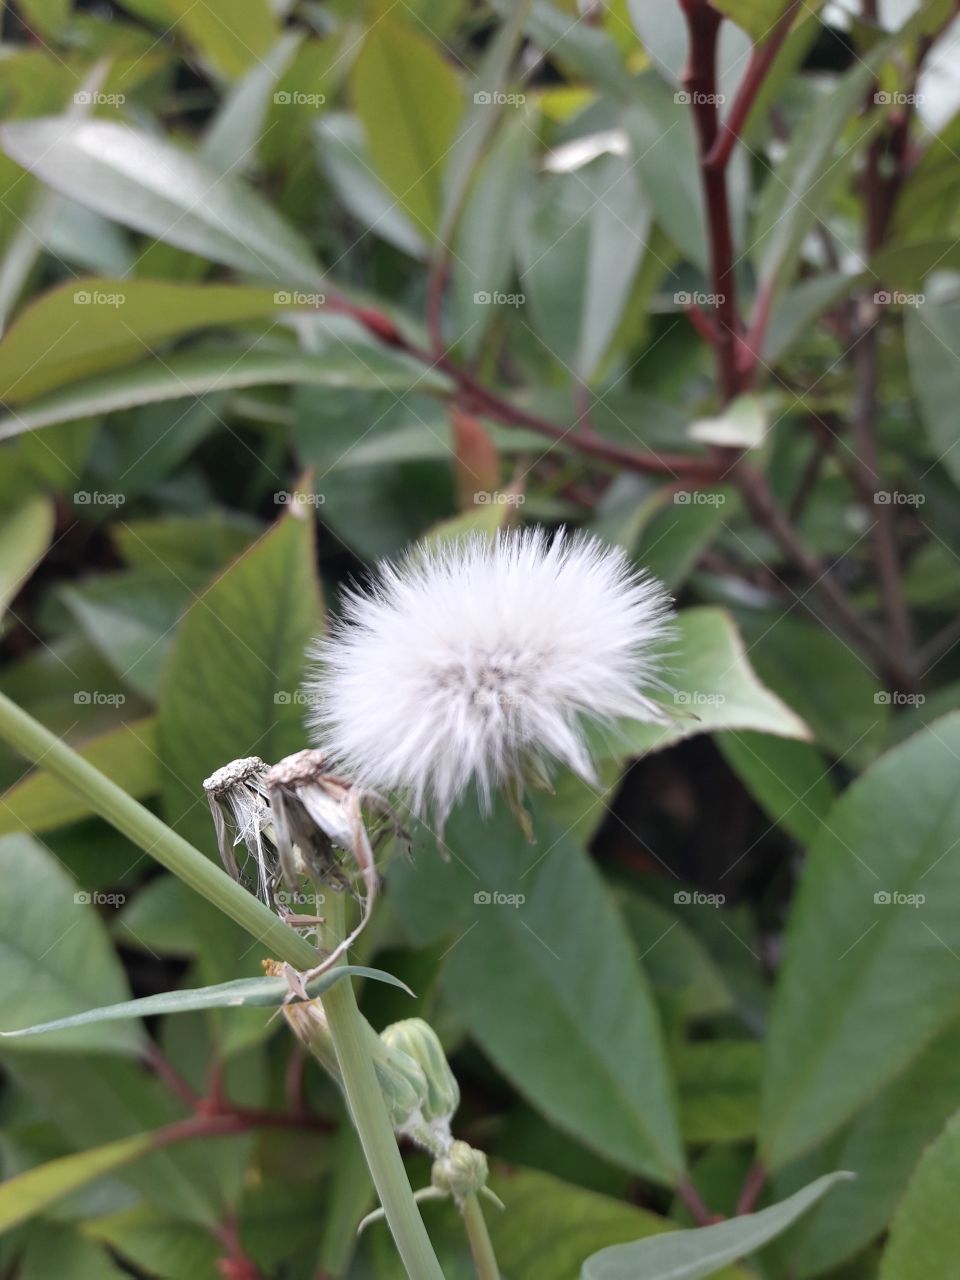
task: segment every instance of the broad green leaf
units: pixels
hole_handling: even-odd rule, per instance
[[[947,470],[955,481],[960,483],[960,437],[956,419],[957,373],[960,362],[960,307],[942,307],[926,305],[907,309],[904,330],[912,387],[935,457]]]
[[[305,745],[304,708],[299,695],[307,644],[321,628],[321,600],[314,567],[314,546],[311,507],[295,505],[194,603],[180,627],[165,675],[158,717],[159,754],[165,765],[161,777],[165,815],[185,836],[200,847],[213,850],[212,825],[202,791],[202,779],[237,756],[256,754],[271,762]]]
[[[160,344],[199,328],[230,325],[269,315],[276,310],[275,294],[267,289],[130,279],[86,278],[46,292],[24,310],[0,342],[0,399],[9,404],[21,404],[56,388],[143,357]]]
[[[629,722],[622,725],[622,745],[619,736],[608,741],[608,751],[618,748],[636,755],[662,748],[695,734],[723,729],[749,729],[791,738],[807,739],[810,733],[803,721],[758,679],[750,664],[742,640],[731,617],[723,609],[701,607],[680,611],[666,676],[673,695],[664,699],[671,718],[666,726]]]
[[[235,349],[172,356],[163,362],[153,360],[51,393],[25,408],[0,419],[0,440],[34,429],[141,405],[251,386],[296,383],[330,389],[350,388],[403,391],[415,388],[426,393],[447,388],[447,380],[400,356],[367,345],[343,343],[332,345],[320,353],[239,351]]]
[[[642,967],[660,1000],[677,1009],[683,1018],[700,1018],[732,1011],[733,1001],[724,973],[695,933],[684,924],[676,913],[637,892],[620,890],[617,894],[617,902],[636,946]],[[601,816],[606,816],[606,809],[600,808]]]
[[[938,1139],[926,1152],[918,1165],[895,1217],[880,1269],[880,1280],[931,1280],[935,1277],[952,1275],[960,1252],[960,1217],[957,1213],[955,1192],[960,1174],[960,1111],[948,1124]]]
[[[762,1055],[762,1046],[758,1041],[740,1040],[703,1040],[683,1045],[676,1056],[677,1083],[680,1105],[681,1126],[685,1141],[693,1143],[731,1142],[753,1137],[757,1132]]]
[[[257,519],[233,512],[211,511],[200,515],[165,514],[156,518],[126,519],[110,531],[123,561],[133,568],[151,570],[162,567],[179,576],[212,575],[241,553],[264,529]]]
[[[844,640],[814,623],[779,614],[742,615],[741,621],[750,659],[759,677],[794,709],[810,727],[818,744],[849,766],[869,764],[883,744],[889,715],[889,699],[866,664]]]
[[[712,5],[749,34],[755,42],[762,43],[768,36],[787,7],[787,0],[709,0]]]
[[[159,1211],[149,1204],[142,1202],[131,1208],[87,1221],[84,1225],[85,1235],[106,1245],[124,1261],[140,1269],[146,1274],[161,1276],[166,1280],[196,1280],[199,1276],[216,1275],[216,1266],[221,1250],[212,1233],[195,1224]]]
[[[772,366],[788,354],[794,345],[809,335],[813,324],[823,312],[832,308],[842,299],[852,294],[867,279],[867,273],[849,275],[833,272],[818,275],[799,282],[785,293],[774,309],[764,338],[763,357],[766,364]]]
[[[636,561],[673,591],[677,591],[694,569],[701,555],[711,544],[740,507],[733,489],[721,488],[716,490],[681,490],[671,493],[658,489],[654,500],[659,509],[654,511],[642,531],[635,553]]]
[[[498,1171],[495,1166],[491,1183],[506,1204],[506,1212],[487,1216],[498,1261],[505,1274],[528,1280],[574,1280],[585,1257],[598,1248],[671,1232],[673,1223],[659,1216],[618,1199],[586,1190],[545,1173],[524,1169]],[[722,1270],[723,1280],[746,1279],[741,1268]]]
[[[5,1049],[5,1065],[18,1090],[29,1098],[49,1122],[55,1124],[73,1146],[85,1148],[146,1133],[184,1118],[182,1104],[137,1061],[84,1054],[65,1056],[46,1053],[44,1043],[38,1039]],[[116,1175],[150,1202],[190,1222],[218,1223],[230,1202],[222,1178],[222,1152],[212,1152],[208,1143],[177,1144],[150,1152]],[[231,1145],[235,1151],[244,1148],[248,1139],[240,1135],[216,1140]],[[107,1025],[100,1031],[124,1029]]]
[[[10,123],[0,128],[0,146],[39,179],[88,208],[155,238],[260,278],[302,288],[322,286],[323,276],[306,241],[258,194],[234,177],[224,176],[160,137],[109,121],[95,120],[73,123],[58,117]]]
[[[855,140],[845,139],[842,157],[833,157],[842,133],[854,119],[866,92],[893,51],[923,23],[921,15],[939,1],[928,0],[895,36],[878,43],[857,58],[855,65],[822,98],[820,103],[804,117],[792,137],[783,159],[770,174],[761,196],[752,234],[759,277],[783,283],[802,241],[845,176],[856,152],[879,127],[885,117],[875,109],[862,124],[857,124]],[[739,5],[751,0],[735,0]]]
[[[4,885],[0,915],[0,954],[3,958],[5,979],[0,994],[0,1017],[5,1025],[23,1024],[31,1020],[59,1018],[105,1000],[118,1001],[127,997],[126,980],[90,893],[83,892],[42,845],[25,835],[14,834],[0,840],[0,879]],[[80,1030],[56,1035],[44,1046],[45,1050],[102,1053],[134,1053],[142,1044],[141,1028],[125,1026]]]
[[[755,395],[746,394],[737,397],[726,406],[720,415],[697,420],[688,427],[688,434],[691,439],[703,444],[749,449],[755,448],[763,443],[766,434],[768,415],[761,399]]]
[[[7,1231],[43,1211],[65,1196],[82,1188],[150,1151],[155,1143],[153,1135],[146,1133],[123,1139],[58,1159],[31,1169],[0,1184],[0,1231]]]
[[[873,279],[883,281],[886,286],[897,286],[902,290],[917,291],[928,274],[937,270],[943,271],[956,270],[960,265],[960,246],[954,238],[940,238],[917,240],[912,237],[908,240],[896,240],[887,244],[876,253],[869,264]],[[954,181],[958,180],[954,173]]]
[[[811,849],[791,918],[768,1031],[761,1128],[761,1150],[767,1165],[777,1169],[833,1132],[920,1053],[927,1041],[960,1012],[956,971],[960,926],[953,902],[960,801],[960,783],[955,766],[960,749],[960,715],[954,712],[886,754],[838,799]]]
[[[716,743],[728,762],[773,823],[780,825],[802,843],[809,844],[819,832],[836,794],[836,787],[831,779],[828,765],[812,744],[747,731],[717,734]]]
[[[80,1231],[61,1227],[47,1219],[35,1230],[28,1233],[26,1246],[18,1273],[18,1280],[48,1280],[52,1276],[69,1276],[71,1280],[129,1280],[129,1273],[121,1269],[112,1259],[104,1247],[86,1238]]]
[[[47,550],[54,530],[54,511],[52,502],[44,496],[36,495],[25,500],[0,522],[0,615],[4,611],[16,595],[22,585],[30,576]]]
[[[954,1023],[923,1052],[914,1064],[857,1115],[847,1129],[806,1158],[794,1163],[775,1180],[774,1190],[777,1195],[789,1193],[817,1175],[838,1165],[857,1174],[856,1179],[838,1188],[773,1247],[800,1278],[820,1274],[853,1256],[886,1228],[919,1157],[951,1117],[957,1106],[956,1062],[960,1051],[960,1024]]]
[[[256,159],[257,146],[264,133],[274,87],[293,59],[303,39],[303,35],[295,30],[283,35],[262,59],[258,59],[224,101],[205,133],[199,152],[200,158],[211,167],[225,173],[237,168],[241,170],[252,167]]]
[[[266,56],[279,33],[277,19],[269,0],[246,0],[239,6],[231,0],[204,0],[199,5],[190,0],[163,0],[164,7],[171,13],[171,25],[184,34],[203,59],[220,75],[232,78],[243,74],[250,66]]]
[[[482,825],[473,806],[465,803],[451,818],[444,839],[453,856],[443,863],[432,848],[421,850],[414,864],[392,867],[388,888],[402,918],[419,943],[450,939],[442,983],[459,1018],[506,1077],[550,1120],[619,1165],[665,1182],[674,1182],[683,1170],[683,1156],[658,1017],[632,943],[594,865],[540,806],[531,806],[536,845],[528,844],[517,822],[502,803]]]
[[[450,147],[454,140],[462,106],[456,74],[435,43],[429,41],[390,15],[376,20],[367,32],[352,70],[351,82],[356,109],[365,129],[370,156],[379,178],[424,234],[432,234],[438,226],[442,205],[442,181]]]
[[[828,1192],[834,1185],[850,1176],[842,1171],[825,1176],[788,1199],[755,1213],[744,1215],[713,1225],[669,1234],[631,1244],[611,1246],[596,1253],[583,1264],[580,1280],[636,1280],[640,1275],[645,1280],[696,1280],[713,1275],[724,1265],[751,1254],[777,1236]]]
[[[290,985],[282,978],[264,978],[242,979],[197,989],[175,990],[99,1008],[63,1018],[14,1030],[2,1030],[0,1034],[5,1040],[45,1034],[54,1031],[92,1024],[217,1008],[272,1008],[281,1005],[291,993]],[[345,965],[331,969],[306,983],[307,994],[312,998],[320,996],[342,978],[347,976],[382,981],[410,992],[406,985],[384,971],[361,966]]]
[[[195,574],[187,579],[164,568],[155,567],[147,570],[133,570],[100,576],[60,590],[59,597],[97,650],[124,683],[150,701],[155,701],[176,626],[195,597],[194,586],[200,587]]]
[[[141,799],[156,793],[159,785],[159,766],[155,751],[155,721],[144,719],[109,730],[76,746],[79,754],[135,798]],[[34,771],[0,797],[0,835],[23,830],[38,834],[59,828],[87,817],[91,812],[88,801],[41,769]]]
[[[376,235],[415,259],[427,256],[427,241],[402,208],[396,203],[378,180],[370,162],[362,125],[353,113],[335,112],[324,115],[315,125],[318,159],[340,201],[367,231],[367,235]]]
[[[451,290],[454,336],[468,356],[475,354],[487,329],[509,298],[518,296],[510,290],[518,208],[525,191],[534,136],[521,110],[517,110],[506,120],[488,153],[478,167],[458,226],[451,269]]]

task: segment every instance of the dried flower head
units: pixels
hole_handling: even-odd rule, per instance
[[[370,591],[347,594],[343,621],[313,651],[320,664],[308,685],[316,737],[334,761],[360,785],[407,792],[414,809],[442,821],[473,779],[486,805],[494,787],[531,777],[544,781],[549,761],[559,760],[590,781],[596,778],[584,731],[587,720],[613,723],[619,716],[659,722],[665,714],[648,694],[658,683],[655,648],[669,631],[670,601],[661,584],[633,567],[625,553],[594,538],[531,530],[501,533],[493,543],[480,536],[438,546],[424,546],[399,565],[383,564]]]

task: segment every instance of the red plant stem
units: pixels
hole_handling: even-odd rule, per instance
[[[677,1184],[677,1195],[688,1210],[698,1226],[710,1225],[720,1220],[719,1215],[715,1215],[704,1202],[696,1188],[688,1178]]]
[[[144,1055],[147,1066],[171,1091],[191,1108],[196,1107],[201,1097],[177,1070],[154,1041],[148,1040]]]
[[[787,8],[770,31],[763,43],[754,46],[746,72],[738,87],[737,92],[726,119],[720,123],[719,133],[710,150],[704,158],[705,166],[712,169],[724,170],[765,79],[790,30],[795,16],[804,0],[792,0]]]
[[[766,1170],[762,1162],[758,1160],[751,1167],[747,1174],[737,1203],[735,1212],[738,1216],[750,1213],[753,1209],[766,1181]]]
[[[690,99],[698,142],[710,254],[712,292],[716,295],[717,319],[714,347],[721,397],[726,403],[741,390],[737,356],[740,329],[735,296],[734,253],[725,168],[707,165],[706,160],[719,138],[719,120],[716,54],[722,15],[705,0],[680,0],[688,26],[690,50],[683,81]]]

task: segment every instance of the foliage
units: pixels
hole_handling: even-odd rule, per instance
[[[525,522],[584,527],[664,579],[679,603],[663,723],[600,733],[601,789],[566,776],[529,802],[532,844],[503,798],[488,818],[468,799],[439,838],[419,827],[410,861],[394,855],[351,973],[372,1026],[423,1015],[440,1033],[464,1097],[455,1132],[488,1152],[503,1212],[490,1222],[501,1269],[512,1280],[668,1275],[879,1280],[948,1277],[957,1253],[958,852],[960,847],[957,486],[959,118],[947,0],[844,13],[784,0],[533,2],[237,0],[21,0],[4,11],[0,105],[0,689],[212,859],[217,848],[201,781],[233,756],[277,758],[304,745],[303,656],[350,580],[416,541]],[[93,813],[88,798],[0,744],[0,1032],[56,1022],[44,1035],[2,1038],[2,1270],[17,1277],[401,1276],[385,1227],[353,1237],[373,1195],[340,1093],[273,1016],[285,983],[262,975],[263,947]],[[473,1274],[452,1206],[425,1205],[424,1216],[447,1277]]]

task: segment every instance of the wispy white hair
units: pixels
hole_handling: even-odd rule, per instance
[[[593,537],[532,529],[500,533],[494,542],[480,535],[441,545],[422,545],[399,564],[382,563],[369,590],[347,592],[342,617],[310,653],[319,663],[306,684],[317,743],[359,786],[405,792],[414,811],[442,822],[472,780],[486,806],[494,788],[530,776],[543,777],[551,761],[561,761],[587,780],[597,781],[585,733],[586,721],[612,722],[621,717],[661,722],[664,712],[648,695],[658,684],[658,647],[670,629],[670,599],[660,583],[634,566],[624,551]]]

